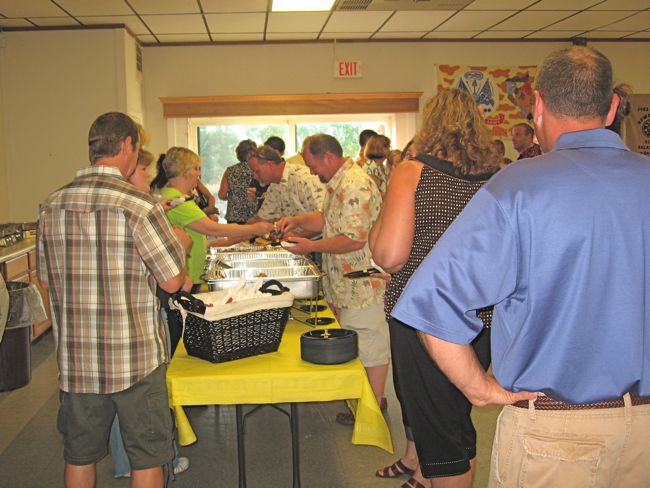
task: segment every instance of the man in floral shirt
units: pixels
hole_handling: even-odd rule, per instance
[[[321,209],[325,192],[323,184],[314,175],[310,174],[309,169],[302,165],[288,164],[273,147],[264,145],[257,149],[250,157],[248,163],[253,174],[253,178],[263,185],[269,185],[264,201],[256,216],[249,222],[254,222],[262,220],[273,222],[283,216],[293,216],[313,212]],[[307,238],[316,234],[308,234]]]
[[[322,232],[324,239],[316,241],[296,237],[289,239],[297,244],[289,249],[294,253],[303,255],[315,252],[323,252],[324,284],[324,293],[341,326],[356,331],[359,339],[359,356],[366,370],[372,388],[379,404],[384,403],[384,387],[388,369],[390,351],[387,325],[382,310],[383,304],[384,284],[383,280],[367,278],[351,279],[343,277],[344,273],[370,267],[371,257],[367,242],[369,231],[378,215],[382,201],[377,187],[367,174],[352,160],[342,157],[342,148],[336,139],[326,134],[316,134],[305,139],[302,152],[307,165],[325,184],[326,193],[322,211],[280,219],[279,226],[282,231],[288,231],[298,226],[308,231]],[[347,424],[355,422],[350,413],[337,415],[338,422]]]

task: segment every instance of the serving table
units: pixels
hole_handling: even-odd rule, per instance
[[[167,371],[167,380],[170,402],[176,417],[180,445],[187,445],[195,442],[197,438],[182,406],[217,404],[216,405],[236,405],[239,476],[239,487],[246,487],[244,437],[242,405],[290,404],[291,411],[287,414],[291,420],[293,464],[293,487],[300,487],[298,419],[298,403],[348,400],[355,414],[351,443],[356,444],[374,445],[392,453],[392,443],[388,427],[373,394],[364,369],[358,358],[347,363],[336,365],[317,365],[300,360],[300,335],[314,329],[291,318],[286,327],[277,352],[216,364],[187,355],[181,341]],[[333,317],[331,310],[318,314]],[[335,321],[329,328],[339,326]]]

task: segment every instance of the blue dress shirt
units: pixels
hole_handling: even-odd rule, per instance
[[[492,361],[494,374],[501,386],[512,391],[537,391],[567,402],[586,403],[619,397],[627,392],[650,396],[650,159],[629,151],[617,135],[603,128],[563,134],[548,154],[512,164],[493,177],[468,204],[413,275],[392,313],[397,319],[440,339],[467,345],[483,327],[474,310],[493,304]]]

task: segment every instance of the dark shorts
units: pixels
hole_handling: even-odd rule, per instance
[[[119,415],[120,429],[132,469],[146,469],[167,464],[173,458],[172,441],[172,421],[166,385],[166,365],[161,365],[150,374],[126,390],[111,394],[77,394],[60,391],[60,405],[57,426],[63,437],[65,463],[73,465],[86,465],[98,463],[108,452],[108,442],[111,425],[116,413]]]
[[[469,461],[476,456],[476,433],[471,418],[471,404],[464,396],[448,379],[431,359],[418,338],[416,330],[392,318],[389,324],[390,329],[394,374],[397,380],[396,389],[401,406],[413,435],[423,474],[426,478],[455,476],[468,472],[470,468]],[[472,345],[484,369],[489,366],[490,350],[490,329],[484,329]]]

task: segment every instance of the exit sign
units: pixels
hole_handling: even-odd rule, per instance
[[[361,63],[358,61],[349,61],[337,60],[334,64],[334,78],[361,78]]]

